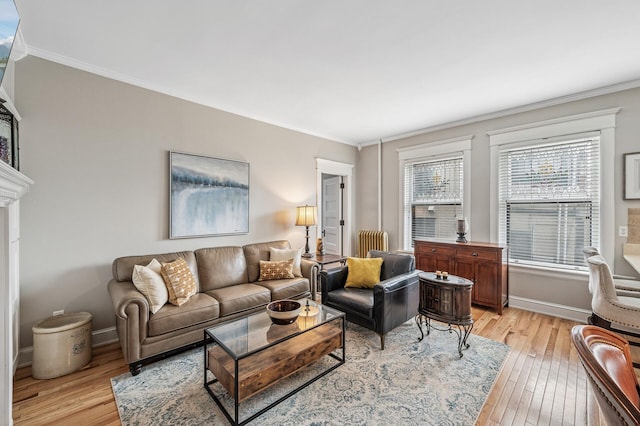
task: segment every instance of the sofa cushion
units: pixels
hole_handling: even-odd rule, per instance
[[[198,267],[198,273],[200,277],[200,291],[204,292],[243,283],[247,283],[247,266],[242,247],[219,247],[199,249],[195,251]]]
[[[258,281],[263,281],[279,279],[284,279],[295,278],[293,274],[293,258],[288,260],[278,261],[260,261],[260,275]]]
[[[283,240],[245,245],[242,249],[243,249],[247,267],[248,277],[248,282],[256,282],[259,277],[260,268],[259,261],[262,260],[266,261],[270,260],[270,248],[291,249],[289,242],[290,241]]]
[[[152,261],[155,257],[160,263],[170,262],[182,257],[187,263],[196,280],[196,284],[199,284],[196,258],[193,251],[184,251],[180,252],[175,252],[160,254],[136,256],[128,256],[116,258],[112,264],[112,274],[115,281],[132,281],[133,270],[135,265],[146,265]]]
[[[268,288],[271,293],[272,300],[293,299],[297,299],[309,295],[310,289],[309,279],[305,278],[296,278],[292,279],[288,279],[264,281],[259,281],[260,286]]]
[[[167,287],[169,298],[169,302],[177,306],[181,306],[188,301],[190,297],[197,293],[197,289],[194,277],[185,260],[180,258],[172,262],[162,263],[161,273]]]
[[[271,302],[271,294],[269,290],[262,286],[254,284],[240,284],[230,287],[226,287],[209,291],[206,293],[217,300],[220,305],[220,317],[222,317],[252,309],[261,306],[265,306]]]
[[[345,285],[346,288],[350,287],[365,288],[373,288],[376,284],[380,282],[380,273],[383,260],[382,258],[358,258],[348,257],[347,260],[348,273]]]
[[[302,277],[301,266],[301,259],[302,249],[281,249],[270,247],[270,261],[280,261],[284,260],[293,259],[293,275],[296,277]]]
[[[151,313],[155,313],[168,302],[168,292],[167,287],[161,273],[161,264],[154,258],[147,266],[135,265],[133,271],[132,280],[135,286],[148,300]]]
[[[179,307],[169,304],[164,305],[157,313],[150,315],[148,326],[148,336],[156,336],[189,327],[215,319],[220,316],[220,309],[218,301],[208,295],[201,293],[193,295],[186,303]]]
[[[373,318],[374,300],[374,293],[371,289],[357,288],[341,288],[327,293],[327,304],[345,312],[355,312],[367,318]]]

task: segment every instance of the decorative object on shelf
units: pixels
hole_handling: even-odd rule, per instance
[[[305,226],[306,230],[306,236],[305,251],[301,256],[307,258],[313,257],[309,250],[309,226],[315,226],[317,222],[317,206],[312,206],[306,205],[304,206],[298,206],[296,212],[296,219],[295,226]]]
[[[295,322],[299,315],[302,309],[302,305],[300,302],[292,300],[278,300],[268,304],[266,310],[273,323],[279,325],[286,325]]]
[[[170,239],[237,234],[245,234],[249,232],[249,163],[175,152],[170,152]]]
[[[624,154],[624,199],[629,200],[640,199],[640,152],[635,153],[630,153]]]
[[[317,238],[316,250],[316,254],[321,256],[325,254],[325,252],[323,240],[322,238]]]
[[[456,242],[462,242],[466,243],[467,242],[466,235],[467,231],[468,233],[468,226],[467,219],[465,218],[458,218],[456,221],[456,231],[458,235]]]
[[[436,278],[439,279],[448,280],[449,274],[447,271],[439,271],[439,270],[435,272]]]

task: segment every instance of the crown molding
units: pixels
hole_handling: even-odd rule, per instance
[[[380,142],[385,143],[455,127],[503,117],[577,101],[640,87],[640,79],[624,82],[559,97],[506,109],[449,122],[428,127],[417,130],[383,138],[379,140],[371,141],[359,144],[362,146],[367,146],[377,144]]]

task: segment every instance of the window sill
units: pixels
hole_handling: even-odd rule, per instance
[[[586,271],[566,269],[551,268],[539,266],[526,265],[517,263],[509,263],[510,272],[516,271],[542,277],[549,277],[553,278],[564,277],[568,279],[584,281],[582,280],[588,280],[589,273]]]

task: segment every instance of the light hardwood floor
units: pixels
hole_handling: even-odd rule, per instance
[[[512,308],[506,309],[502,317],[488,310],[473,307],[473,315],[475,323],[472,333],[508,344],[511,349],[500,374],[478,418],[478,425],[601,425],[598,408],[591,396],[585,373],[570,340],[570,331],[575,322]],[[68,425],[116,425],[120,423],[110,384],[110,378],[128,371],[117,344],[94,348],[92,363],[82,370],[63,377],[47,380],[36,380],[31,377],[31,367],[19,369],[15,375],[14,388],[13,419],[15,425],[36,425],[45,424]]]

